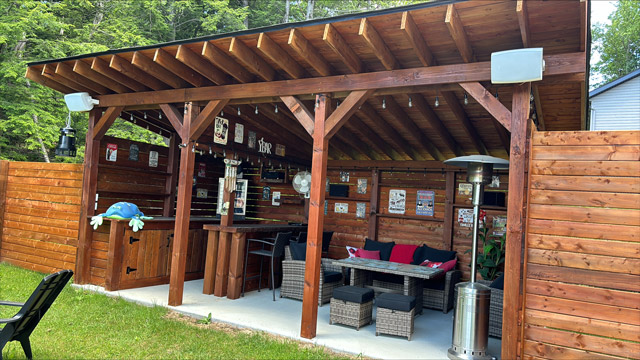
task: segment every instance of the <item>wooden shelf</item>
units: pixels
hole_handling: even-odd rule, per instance
[[[505,207],[498,206],[484,205],[480,205],[480,208],[486,210],[500,210],[505,211],[508,209]],[[473,208],[473,205],[469,204],[453,204],[453,207],[462,208]]]
[[[395,218],[402,219],[415,220],[428,221],[441,222],[445,222],[443,221],[445,220],[436,218],[429,216],[407,215],[395,214],[386,214],[378,213],[380,214],[376,214],[376,216],[386,218]]]

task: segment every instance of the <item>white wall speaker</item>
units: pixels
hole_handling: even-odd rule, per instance
[[[542,80],[544,68],[543,52],[543,48],[526,48],[522,49],[510,50],[492,53],[491,58],[491,82],[495,84],[518,83],[536,81]]]

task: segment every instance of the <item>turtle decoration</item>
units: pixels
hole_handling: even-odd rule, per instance
[[[92,217],[90,223],[96,230],[103,222],[103,218],[123,220],[131,219],[128,225],[132,227],[134,232],[136,232],[144,226],[142,219],[152,219],[152,217],[145,216],[138,208],[137,205],[126,202],[119,202],[110,206],[105,213],[100,214]]]

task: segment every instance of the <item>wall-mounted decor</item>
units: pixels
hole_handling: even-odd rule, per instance
[[[218,144],[225,145],[227,144],[228,132],[229,123],[228,119],[220,117],[216,117],[214,125],[214,142]]]
[[[357,204],[356,202],[356,218],[365,218],[366,214],[366,203],[362,202],[358,202]]]
[[[268,167],[263,162],[260,171],[260,182],[277,183],[285,183],[285,169],[283,169]]]
[[[461,227],[472,227],[473,223],[473,209],[458,209],[458,222]]]
[[[255,149],[256,147],[256,133],[253,131],[248,131],[248,137],[247,146],[251,149]]]
[[[398,214],[404,214],[406,206],[406,190],[393,189],[389,191],[389,213]]]
[[[129,153],[128,160],[131,161],[136,161],[136,163],[139,159],[139,148],[137,144],[131,144],[129,149]]]
[[[268,142],[265,141],[263,137],[259,140],[258,141],[258,147],[259,145],[258,151],[261,153],[267,154],[271,154],[271,152],[272,144]]]
[[[118,148],[117,144],[108,143],[106,149],[106,160],[112,162],[116,162],[117,160],[117,148]]]
[[[334,212],[337,213],[348,213],[348,203],[335,203],[334,208]]]
[[[248,179],[237,179],[236,182],[235,194],[234,207],[234,215],[238,215],[243,216],[246,214],[246,203],[247,199]],[[217,207],[217,215],[224,215],[225,210],[223,206],[224,190],[224,186],[225,178],[219,178],[218,196]]]
[[[458,189],[458,194],[461,195],[467,196],[471,196],[473,191],[473,185],[470,183],[460,183]]]
[[[203,178],[207,177],[206,176],[206,164],[204,163],[199,163],[198,171],[197,176]]]
[[[275,192],[273,192],[272,201],[272,205],[275,206],[280,206],[281,202],[281,192],[277,191]]]
[[[325,200],[324,203],[324,215],[327,215],[328,213],[328,202],[329,204],[328,200]]]
[[[262,200],[270,200],[271,194],[271,190],[270,186],[265,186],[263,187],[262,196]]]
[[[345,171],[340,171],[340,181],[343,182],[348,182],[349,180],[349,172]]]
[[[276,144],[275,151],[275,153],[276,155],[284,157],[285,155],[285,145],[280,144]]]
[[[357,179],[357,193],[360,194],[366,194],[367,192],[367,179],[365,178],[361,178]]]
[[[506,231],[507,217],[506,215],[494,215],[493,218],[493,229],[492,233],[496,236],[500,236],[504,235]]]
[[[208,196],[208,189],[198,188],[197,187],[196,196],[198,198],[207,198]]]
[[[244,139],[244,125],[239,123],[236,123],[235,127],[234,142],[239,143],[243,143]]]
[[[434,191],[417,190],[416,205],[416,215],[429,216],[434,216],[434,199],[435,195]]]
[[[325,187],[325,192],[329,192],[330,190],[330,180],[327,176],[326,181],[326,185],[325,183],[326,189]]]
[[[156,151],[150,151],[149,154],[149,167],[157,167],[158,165],[158,152]]]
[[[488,187],[493,188],[499,188],[500,186],[500,176],[496,175],[493,175],[492,177],[492,181],[488,186]]]

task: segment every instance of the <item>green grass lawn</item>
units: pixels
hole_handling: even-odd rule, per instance
[[[146,307],[93,293],[74,289],[68,285],[51,307],[31,336],[33,355],[35,359],[212,359],[287,359],[348,358],[348,356],[333,353],[324,348],[272,336],[265,333],[232,328],[221,324],[198,325],[194,320],[180,316],[161,307]],[[0,263],[0,300],[6,300],[24,302],[43,278],[43,274]],[[10,342],[1,353],[4,359],[24,359],[25,355],[18,342]],[[0,306],[0,318],[11,318],[19,308]]]

